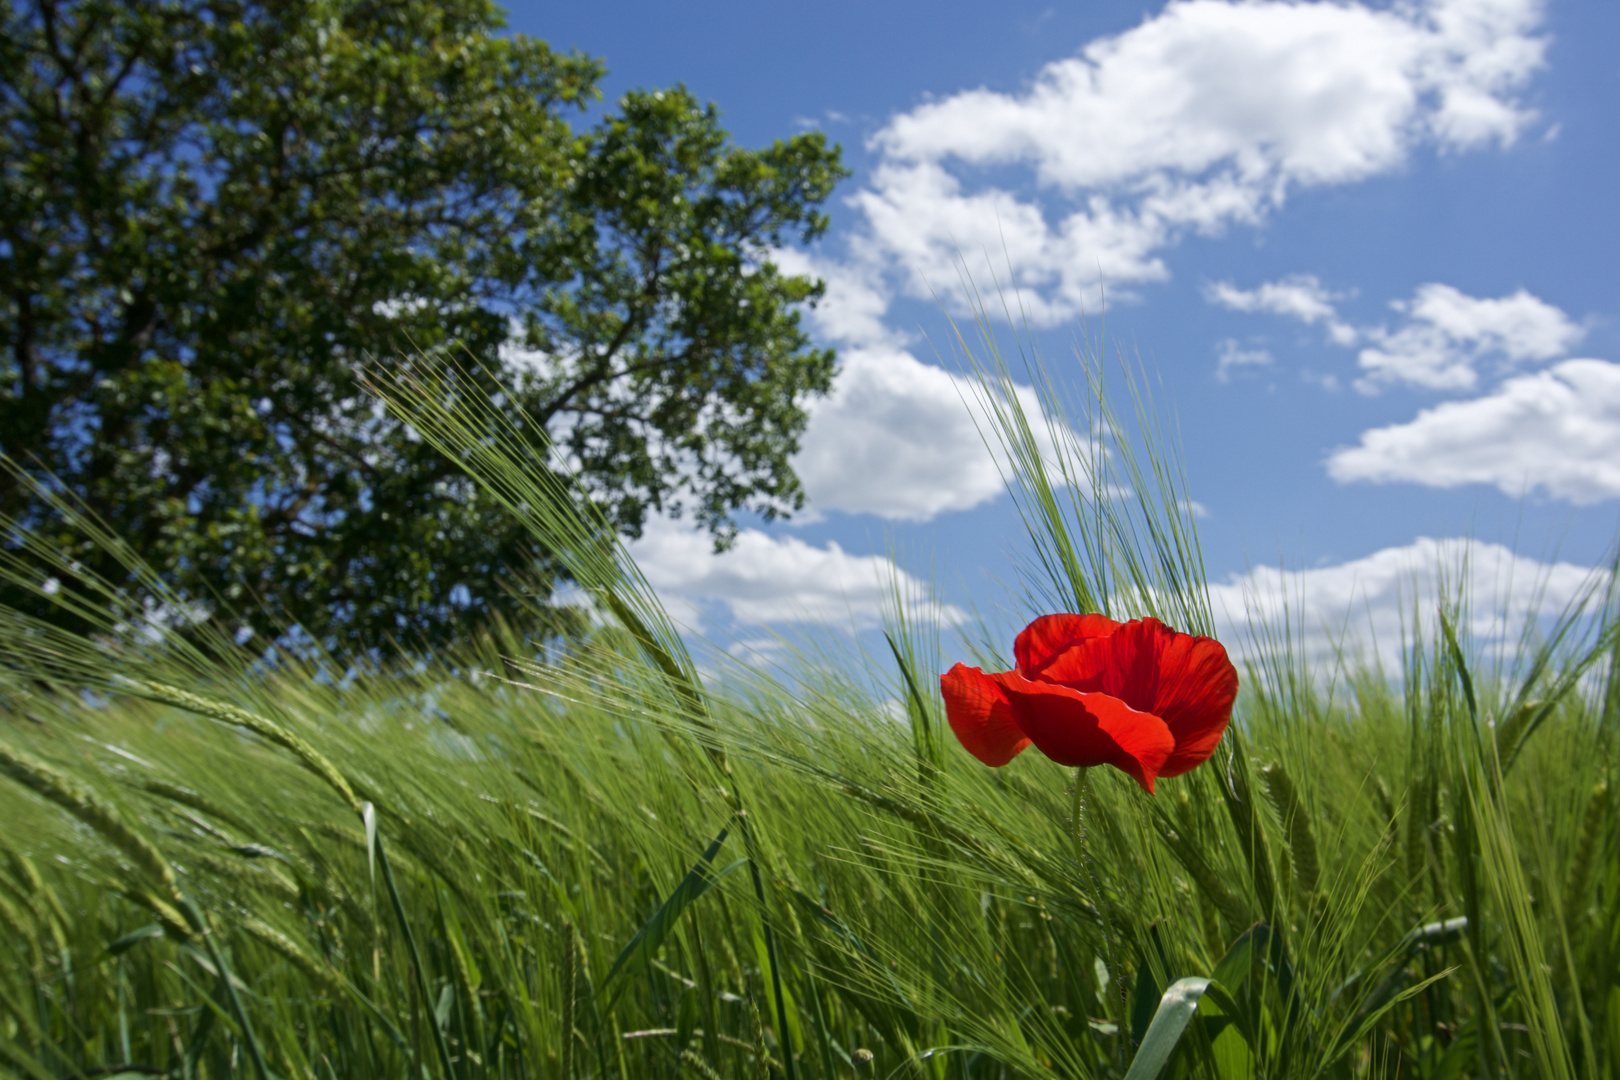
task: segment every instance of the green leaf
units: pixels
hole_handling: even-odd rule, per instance
[[[1257,923],[1238,937],[1216,967],[1213,978],[1234,995],[1238,993],[1248,978],[1259,952],[1270,940],[1270,927],[1263,923]]]
[[[1198,1004],[1198,1014],[1209,1042],[1208,1050],[1215,1074],[1222,1080],[1252,1080],[1255,1074],[1253,1051],[1248,1037],[1239,1021],[1240,1007],[1231,995],[1226,992],[1218,980],[1212,980]]]
[[[637,932],[620,952],[602,983],[598,994],[613,990],[607,1001],[610,1009],[620,991],[615,985],[621,976],[628,976],[644,969],[662,944],[684,910],[717,882],[747,860],[738,860],[716,872],[711,868],[733,824],[734,817],[721,830],[691,869],[650,918]]]
[[[1126,1075],[1125,1080],[1155,1080],[1168,1062],[1213,980],[1201,977],[1185,977],[1174,982],[1161,998],[1158,1008]]]
[[[1468,1068],[1475,1063],[1478,1047],[1478,1033],[1477,1024],[1471,1024],[1463,1029],[1439,1057],[1432,1072],[1428,1076],[1428,1080],[1460,1080]]]
[[[700,1022],[700,1009],[697,993],[690,989],[682,991],[677,1008],[676,1038],[675,1045],[677,1052],[687,1049],[692,1041],[694,1031]]]
[[[1470,716],[1477,719],[1477,703],[1472,680],[1453,625],[1445,612],[1441,610],[1440,615],[1441,628],[1448,651],[1453,662],[1469,708]]]
[[[1147,1030],[1153,1019],[1162,990],[1146,960],[1140,960],[1134,989],[1130,1022],[1132,1044],[1139,1046],[1145,1037]]]
[[[161,924],[152,923],[124,935],[107,946],[106,953],[111,956],[117,956],[133,948],[144,941],[163,936],[164,930]]]
[[[447,1030],[450,1022],[451,1012],[454,1002],[454,990],[452,984],[447,983],[442,989],[434,1009],[434,1017],[438,1027],[442,1031]]]
[[[788,1028],[786,1033],[777,1032],[778,1041],[788,1042],[789,1053],[795,1053],[806,1045],[799,1020],[799,1011],[795,998],[784,976],[781,988],[783,1001],[778,1003],[772,981],[768,976],[764,980],[764,989],[770,1017],[786,1017]],[[756,926],[753,936],[757,961],[762,972],[769,972],[770,961],[764,935]]]

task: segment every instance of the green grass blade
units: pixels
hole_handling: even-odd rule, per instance
[[[723,827],[689,871],[617,955],[597,992],[606,995],[607,1009],[611,1010],[622,990],[622,980],[645,969],[685,910],[725,876],[747,860],[738,860],[716,872],[711,869],[734,823],[734,817]]]
[[[1173,983],[1161,997],[1159,1005],[1125,1076],[1125,1080],[1156,1080],[1166,1066],[1198,1008],[1201,999],[1211,984],[1211,979],[1199,977],[1184,977]]]

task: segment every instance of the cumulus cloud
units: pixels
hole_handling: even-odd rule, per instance
[[[865,215],[872,242],[864,254],[880,265],[897,267],[909,292],[924,298],[960,296],[966,279],[988,283],[993,274],[1002,285],[1017,287],[1018,301],[1036,324],[1050,325],[1102,307],[1101,281],[1116,283],[1164,279],[1169,273],[1154,253],[1167,241],[1163,224],[1112,208],[1102,197],[1092,198],[1089,210],[1068,216],[1055,230],[1047,225],[1044,208],[1001,190],[971,192],[939,163],[879,166],[868,188],[850,199]]]
[[[1125,33],[1093,41],[1073,57],[1048,64],[1023,93],[967,90],[894,116],[871,142],[883,159],[866,187],[851,200],[866,216],[871,253],[897,266],[913,291],[948,290],[956,283],[958,254],[1008,263],[1033,319],[1051,324],[1094,304],[1098,279],[1117,284],[1165,277],[1159,253],[1189,231],[1213,233],[1233,224],[1260,222],[1296,188],[1353,182],[1396,169],[1422,144],[1455,151],[1512,142],[1534,116],[1516,96],[1543,62],[1539,0],[1429,0],[1381,10],[1358,3],[1300,3],[1281,0],[1179,0]],[[978,181],[987,167],[1029,180],[1023,192]]]
[[[1558,616],[1596,580],[1593,569],[1565,562],[1543,562],[1517,554],[1502,545],[1458,539],[1419,538],[1411,544],[1383,549],[1365,557],[1330,566],[1301,570],[1262,566],[1211,586],[1212,603],[1224,636],[1251,650],[1267,638],[1289,635],[1312,664],[1331,664],[1337,657],[1379,663],[1388,675],[1400,673],[1402,647],[1416,632],[1432,635],[1439,600],[1466,598],[1465,625],[1476,645],[1495,652],[1512,646],[1527,620]],[[1422,625],[1413,627],[1414,612]]]
[[[1229,382],[1235,373],[1243,370],[1270,366],[1274,364],[1274,359],[1270,352],[1264,349],[1245,349],[1234,339],[1224,339],[1217,347],[1218,360],[1216,372],[1216,379],[1222,382]]]
[[[1334,302],[1339,296],[1327,290],[1315,275],[1290,275],[1276,282],[1265,283],[1252,290],[1244,290],[1229,282],[1219,282],[1206,287],[1205,294],[1209,301],[1236,311],[1251,313],[1262,312],[1292,318],[1310,325],[1323,323],[1334,343],[1344,346],[1352,345],[1358,336],[1356,330],[1339,318]]]
[[[1393,382],[1441,390],[1473,390],[1481,363],[1495,356],[1503,365],[1549,360],[1566,354],[1583,336],[1585,331],[1559,309],[1523,290],[1495,299],[1473,298],[1448,285],[1432,282],[1417,289],[1412,301],[1396,301],[1391,306],[1407,315],[1406,323],[1393,331],[1378,327],[1364,332],[1375,344],[1361,351],[1357,361],[1365,374],[1356,387],[1369,393]]]
[[[842,353],[843,365],[831,396],[812,405],[811,419],[794,464],[813,508],[873,514],[896,520],[927,520],[944,511],[969,509],[992,499],[1004,489],[1001,475],[967,406],[971,390],[962,378],[896,349],[857,349]]]
[[[984,437],[991,431],[983,412],[982,389],[976,381],[922,361],[905,348],[905,339],[885,325],[888,298],[867,264],[834,262],[787,249],[772,257],[785,272],[818,276],[828,284],[825,298],[811,314],[811,322],[823,339],[840,344],[840,370],[830,396],[809,403],[810,418],[793,465],[806,490],[811,511],[800,520],[815,521],[822,510],[872,514],[891,520],[927,521],[947,511],[972,509],[993,499],[1004,490],[1003,474]],[[1014,390],[1029,416],[1040,414],[1033,389],[1019,384]],[[1050,449],[1049,431],[1039,428]]]
[[[816,306],[807,312],[807,320],[817,335],[825,340],[850,345],[900,345],[907,339],[885,323],[891,297],[875,265],[869,260],[858,259],[840,262],[799,250],[783,248],[772,252],[770,258],[782,273],[795,276],[807,276],[820,279],[825,284],[825,294]]]
[[[830,396],[809,403],[810,418],[793,465],[805,488],[810,508],[800,521],[815,521],[825,510],[873,514],[891,520],[925,521],[947,511],[971,509],[995,498],[1004,490],[1002,473],[986,443],[980,388],[976,382],[921,361],[904,347],[905,339],[885,325],[889,300],[868,263],[840,263],[787,249],[772,255],[783,272],[818,276],[828,285],[824,299],[809,317],[822,339],[840,344],[840,370]],[[1039,415],[1035,393],[1021,385],[1015,390],[1029,415]]]
[[[1333,451],[1327,462],[1328,474],[1337,481],[1414,482],[1438,488],[1475,483],[1492,484],[1513,497],[1536,490],[1583,505],[1620,495],[1620,365],[1592,358],[1562,362],[1545,371],[1507,379],[1495,392],[1473,400],[1449,402],[1421,411],[1413,420],[1364,432],[1358,445]]]
[[[739,622],[757,624],[809,622],[866,626],[878,625],[897,581],[901,595],[911,598],[930,596],[930,589],[885,557],[847,554],[835,541],[819,548],[794,537],[775,537],[758,530],[742,530],[730,550],[715,554],[709,534],[663,518],[650,520],[641,538],[629,545],[632,557],[676,619],[695,625],[707,605],[722,605]],[[948,626],[964,622],[965,614],[953,605],[941,604],[936,613]]]
[[[920,361],[903,349],[861,348],[842,352],[842,368],[830,396],[812,404],[810,421],[793,464],[804,485],[812,509],[872,514],[891,520],[927,521],[944,512],[970,509],[994,499],[1006,489],[992,427],[984,412],[983,389],[975,380]],[[1015,392],[1049,460],[1057,457],[1051,430],[1040,422],[1039,400],[1031,387],[1017,384]]]

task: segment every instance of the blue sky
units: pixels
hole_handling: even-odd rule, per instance
[[[514,4],[512,29],[605,58],[608,93],[681,82],[718,105],[736,140],[749,146],[814,127],[841,143],[854,174],[833,197],[833,230],[812,251],[783,253],[781,263],[826,277],[831,291],[810,326],[844,358],[838,390],[817,408],[799,464],[813,501],[806,520],[749,529],[724,557],[674,524],[656,523],[634,551],[677,611],[741,635],[814,617],[871,622],[890,541],[932,567],[948,604],[999,604],[1020,526],[935,347],[948,339],[947,314],[960,314],[951,259],[960,250],[975,275],[1010,271],[1037,322],[1048,363],[1065,371],[1082,324],[1155,370],[1174,414],[1217,599],[1239,608],[1243,593],[1302,596],[1314,624],[1333,624],[1352,612],[1390,636],[1402,587],[1476,541],[1472,571],[1481,609],[1529,610],[1532,583],[1558,604],[1614,543],[1620,498],[1620,5],[1574,0],[1427,0],[1398,4],[1198,1],[1162,4]],[[1109,299],[1100,321],[1099,270]]]

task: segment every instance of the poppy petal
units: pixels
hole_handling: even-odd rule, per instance
[[[985,764],[994,767],[1003,766],[1030,744],[1030,740],[1014,720],[1006,696],[994,678],[979,669],[958,663],[940,678],[949,725],[963,746]]]
[[[1199,765],[1211,755],[1227,727],[1238,687],[1238,676],[1222,645],[1210,638],[1180,633],[1150,617],[1125,623],[1107,637],[1082,640],[1047,660],[1041,678],[1084,692],[1103,692],[1117,697],[1134,709],[1160,716],[1175,737],[1177,747],[1158,774],[1175,777]]]
[[[1074,647],[1088,641],[1107,638],[1122,625],[1102,615],[1055,614],[1037,618],[1024,629],[1015,640],[1014,651],[1018,671],[1027,679],[1045,678],[1045,668],[1055,659]]]
[[[1238,675],[1223,646],[1212,639],[1176,633],[1164,646],[1159,659],[1159,677],[1154,711],[1165,720],[1176,740],[1176,748],[1161,770],[1160,776],[1177,776],[1209,759],[1227,728],[1238,689]]]
[[[1162,717],[1175,737],[1177,746],[1160,775],[1177,776],[1199,765],[1211,755],[1227,727],[1238,687],[1238,675],[1223,646],[1211,638],[1177,632],[1155,619],[1147,618],[1126,624],[1106,641],[1107,660],[1097,679],[1085,681],[1081,688],[1090,690],[1098,682],[1101,689],[1119,697],[1133,707]],[[1049,669],[1057,671],[1074,666],[1067,655]],[[1087,658],[1093,666],[1099,657]]]
[[[1016,723],[1045,755],[1066,766],[1113,765],[1129,775],[1151,794],[1161,767],[1175,749],[1175,738],[1161,718],[1133,709],[1113,696],[1099,693],[1083,693],[1055,684],[1026,680],[1015,671],[988,676],[999,685]]]

